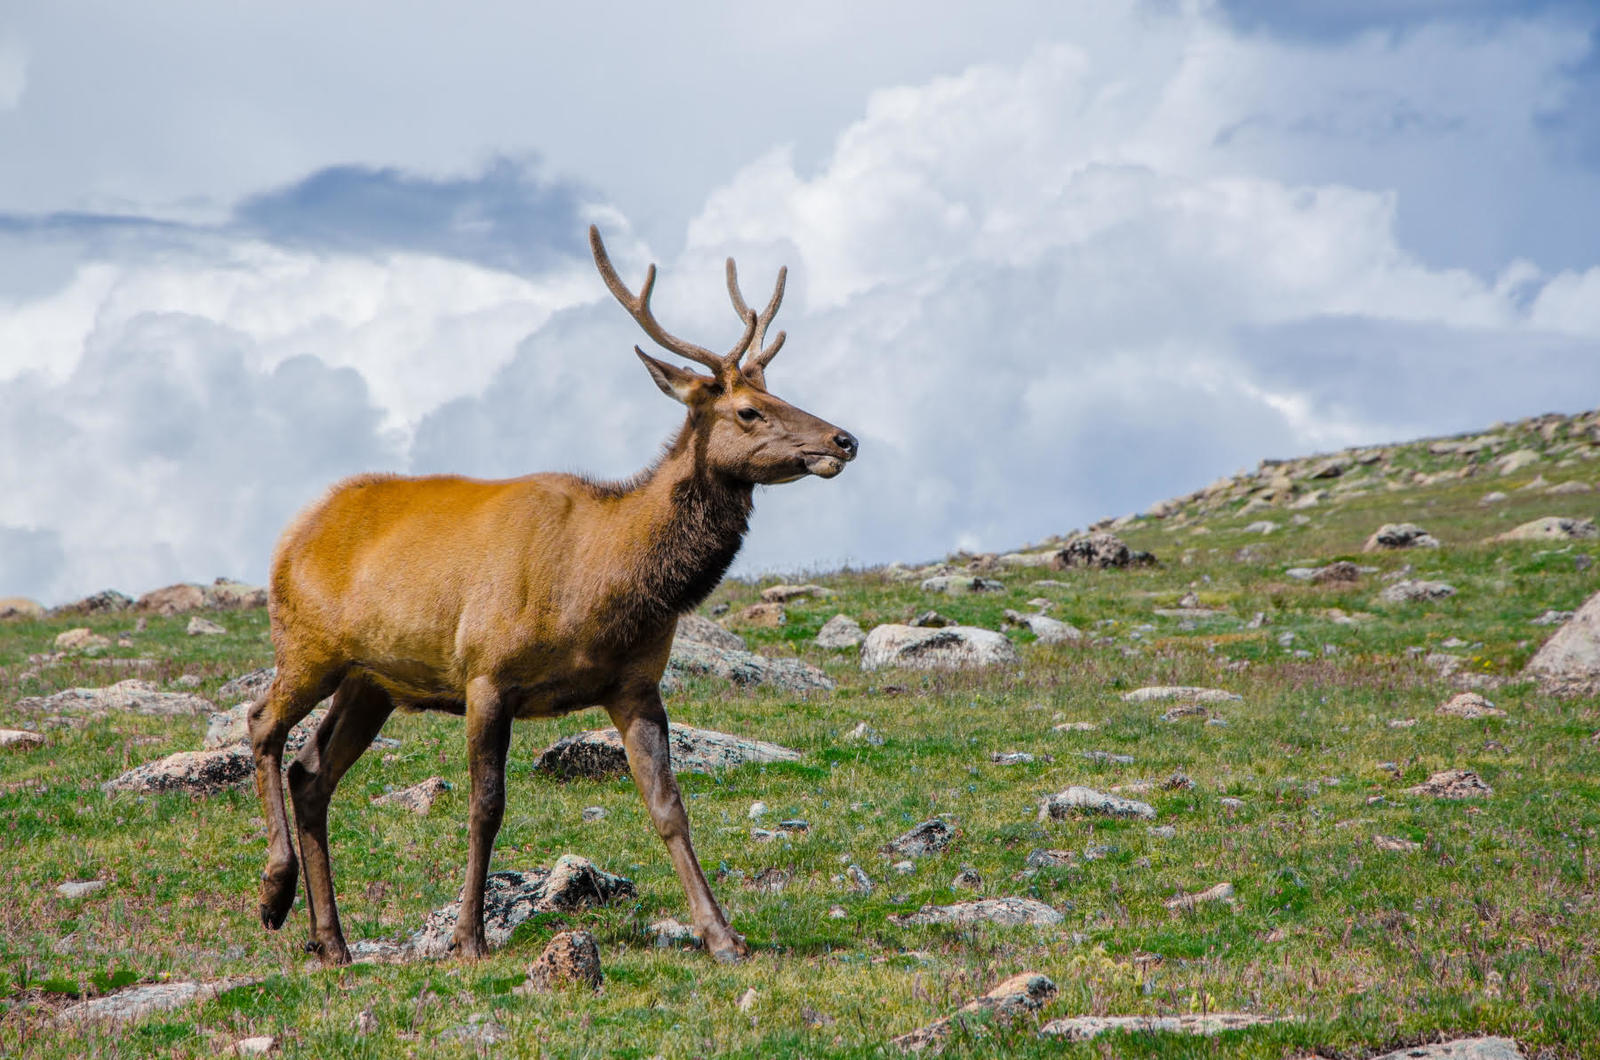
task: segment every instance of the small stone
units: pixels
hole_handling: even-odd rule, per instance
[[[103,890],[106,886],[106,881],[100,880],[87,880],[79,881],[75,880],[65,882],[57,886],[55,890],[58,895],[69,900],[74,900],[83,898]]]
[[[1216,902],[1232,904],[1234,900],[1234,889],[1231,883],[1223,882],[1196,894],[1181,895],[1165,902],[1167,908],[1173,910],[1191,910],[1201,904]]]
[[[963,866],[959,872],[954,876],[950,884],[951,890],[966,891],[976,891],[981,892],[984,888],[984,881],[980,874],[969,866]]]
[[[1161,715],[1161,721],[1172,722],[1193,717],[1205,718],[1209,715],[1206,708],[1196,703],[1185,703],[1172,708]]]
[[[1010,624],[1023,626],[1034,634],[1039,643],[1050,645],[1080,640],[1083,635],[1081,631],[1067,623],[1039,614],[1026,614],[1008,609],[1004,613],[1004,619]]]
[[[1574,612],[1548,609],[1539,616],[1528,621],[1533,625],[1542,626],[1561,625],[1573,616]]]
[[[874,889],[874,883],[858,865],[852,864],[845,869],[845,876],[854,891],[863,895],[870,895]]]
[[[857,726],[845,734],[844,739],[851,742],[859,742],[874,746],[881,746],[886,741],[882,734],[865,722],[860,722]]]
[[[586,931],[562,931],[553,937],[529,971],[525,983],[517,990],[522,993],[544,993],[565,985],[578,985],[597,990],[603,981],[599,949],[594,936]]]
[[[1316,570],[1308,580],[1314,585],[1335,584],[1354,584],[1360,581],[1361,571],[1357,564],[1347,561],[1338,561]]]
[[[747,645],[744,639],[711,619],[694,612],[679,615],[675,632],[674,644],[681,642],[696,642],[729,651],[747,651]]]
[[[101,785],[101,790],[109,793],[121,791],[142,793],[183,792],[198,795],[212,795],[227,789],[243,787],[253,779],[255,772],[253,756],[248,747],[236,746],[217,750],[179,752],[135,768]]]
[[[887,854],[913,858],[927,856],[947,848],[955,837],[955,832],[943,820],[931,819],[920,824],[885,844],[883,851]]]
[[[1422,848],[1419,843],[1404,838],[1384,835],[1375,834],[1371,837],[1373,843],[1378,849],[1391,852],[1414,852]]]
[[[902,875],[908,875],[914,873],[916,869],[915,863],[910,860],[901,860],[894,863],[891,867],[894,871]]]
[[[745,607],[730,620],[737,624],[760,628],[777,628],[787,624],[787,615],[782,605],[774,603],[759,603]]]
[[[1050,849],[1034,849],[1027,855],[1025,863],[1028,867],[1037,869],[1060,867],[1072,864],[1077,860],[1074,852],[1068,850]]]
[[[903,667],[917,669],[960,669],[1014,664],[1018,662],[1017,652],[1009,640],[1001,633],[975,627],[957,626],[935,629],[889,624],[872,629],[862,647],[861,668],[870,671],[885,667]]]
[[[747,763],[799,761],[801,753],[770,742],[739,737],[713,730],[671,723],[668,730],[671,764],[675,772],[712,773]],[[542,752],[534,768],[564,779],[579,777],[601,780],[629,773],[625,747],[616,728],[581,732],[560,738]]]
[[[581,814],[581,820],[585,822],[590,822],[604,819],[607,815],[607,811],[604,807],[598,806],[590,806],[582,809]]]
[[[1083,786],[1073,786],[1057,794],[1049,796],[1042,801],[1038,819],[1042,822],[1051,819],[1061,820],[1082,813],[1121,817],[1136,817],[1151,819],[1156,817],[1156,809],[1144,803],[1107,794]]]
[[[1168,839],[1176,837],[1176,828],[1169,825],[1153,826],[1148,830],[1148,834],[1155,838]]]
[[[973,576],[951,575],[941,575],[925,579],[921,584],[922,591],[959,595],[1005,591],[1005,584],[999,581]]]
[[[439,777],[434,776],[409,787],[373,798],[370,803],[375,806],[399,806],[419,816],[428,814],[434,803],[442,794],[450,789],[450,784]]]
[[[1049,763],[1055,761],[1052,755],[1035,755],[1029,752],[1011,751],[997,751],[991,753],[991,762],[1002,765],[1009,765],[1030,764],[1036,761]]]
[[[1487,540],[1494,542],[1583,540],[1600,537],[1600,529],[1593,520],[1551,516],[1529,521]]]
[[[1505,476],[1510,475],[1542,460],[1542,455],[1537,451],[1526,447],[1500,456],[1493,461],[1494,466],[1498,468],[1500,475]]]
[[[1246,805],[1243,800],[1233,797],[1223,797],[1218,800],[1220,806],[1226,809],[1233,811],[1242,810]]]
[[[239,1056],[259,1056],[266,1055],[276,1050],[278,1046],[278,1040],[272,1036],[254,1036],[235,1041],[232,1046],[232,1052]]]
[[[1127,765],[1134,763],[1134,757],[1130,755],[1112,753],[1100,750],[1088,750],[1081,752],[1081,756],[1090,761],[1105,764]]]
[[[375,1014],[371,1008],[365,1008],[356,1015],[352,1022],[352,1029],[359,1035],[369,1035],[377,1032],[379,1025]]]
[[[1406,789],[1406,794],[1431,796],[1439,799],[1454,800],[1472,799],[1491,796],[1494,790],[1474,772],[1466,770],[1447,770],[1433,774],[1425,783]]]
[[[858,647],[865,639],[866,635],[862,628],[854,619],[839,613],[825,623],[815,639],[816,645],[823,648],[834,649]]]
[[[1065,919],[1061,912],[1046,904],[1032,899],[1009,897],[973,901],[946,906],[924,905],[915,913],[889,916],[889,921],[905,926],[938,925],[966,926],[983,923],[1006,927],[1027,926],[1046,927],[1061,924]]]
[[[1122,694],[1123,701],[1133,703],[1179,700],[1196,703],[1216,703],[1240,701],[1242,696],[1219,689],[1194,686],[1147,686]]]
[[[1394,583],[1383,589],[1379,597],[1383,602],[1393,604],[1447,599],[1455,594],[1456,589],[1446,582],[1406,579]]]
[[[836,905],[831,905],[828,911],[829,918],[834,919],[845,919],[848,915],[846,911],[842,906]]]
[[[210,636],[227,634],[227,630],[219,624],[199,616],[192,616],[186,627],[186,633],[191,636]]]
[[[700,947],[703,943],[694,933],[692,928],[672,918],[664,918],[650,924],[646,930],[654,937],[654,945],[658,948]]]
[[[57,651],[85,651],[91,649],[108,647],[111,643],[108,638],[95,633],[87,627],[79,627],[64,631],[56,636],[54,644]]]
[[[759,996],[757,991],[753,987],[747,989],[737,1000],[736,1005],[741,1011],[748,1012],[757,1003]]]
[[[1052,731],[1059,732],[1090,731],[1095,731],[1098,727],[1097,723],[1085,721],[1067,721],[1052,726]]]
[[[917,628],[943,628],[955,625],[954,621],[933,610],[925,610],[908,621],[908,625]]]
[[[1135,1034],[1153,1034],[1162,1033],[1211,1036],[1233,1030],[1279,1022],[1280,1018],[1241,1013],[1210,1013],[1175,1016],[1081,1016],[1060,1018],[1047,1022],[1039,1028],[1039,1035],[1073,1041],[1087,1041],[1106,1033],[1118,1031]]]
[[[1387,725],[1391,728],[1398,729],[1414,727],[1417,723],[1417,719],[1413,718],[1406,718],[1404,719],[1390,719]]]
[[[903,1052],[940,1052],[954,1030],[959,1027],[964,1034],[975,1038],[985,1036],[987,1023],[1008,1027],[1027,1021],[1058,993],[1057,988],[1048,977],[1034,972],[1026,972],[1010,977],[979,997],[963,1006],[953,1015],[894,1038],[890,1043]],[[976,1017],[969,1021],[964,1016]]]
[[[1421,527],[1410,523],[1384,524],[1370,536],[1363,546],[1363,551],[1368,552],[1414,548],[1440,548],[1440,542]]]
[[[779,584],[762,589],[760,596],[764,603],[785,603],[793,600],[811,598],[826,598],[835,595],[833,591],[820,585],[812,584],[797,585]]]
[[[1461,692],[1436,708],[1435,714],[1471,719],[1506,715],[1505,711],[1497,708],[1480,694],[1473,692]]]
[[[448,1028],[439,1035],[440,1041],[456,1041],[483,1046],[494,1045],[511,1038],[511,1034],[504,1026],[485,1015],[480,1013],[469,1017],[467,1023]]]
[[[44,746],[47,742],[45,737],[35,732],[25,730],[5,729],[0,729],[0,749],[25,750],[33,750]]]

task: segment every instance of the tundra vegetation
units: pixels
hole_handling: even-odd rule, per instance
[[[735,622],[777,579],[723,582],[703,605],[768,657],[798,657],[826,670],[837,688],[803,695],[705,677],[684,678],[665,699],[673,721],[769,740],[801,752],[801,759],[680,776],[702,863],[750,959],[726,966],[680,944],[658,945],[658,919],[689,919],[683,892],[630,779],[562,779],[531,767],[556,737],[606,724],[599,710],[516,726],[510,742],[506,810],[490,870],[548,868],[569,852],[634,881],[637,893],[605,906],[532,916],[481,961],[419,960],[325,969],[304,951],[303,917],[279,934],[261,931],[255,912],[265,825],[249,782],[216,795],[102,793],[100,784],[149,759],[201,747],[206,717],[115,711],[53,723],[18,701],[131,677],[216,700],[225,681],[272,662],[264,608],[207,612],[226,633],[189,635],[187,614],[25,615],[0,622],[0,726],[42,732],[45,746],[0,751],[0,1055],[215,1056],[250,1036],[272,1036],[285,1056],[898,1056],[891,1039],[937,1022],[1019,972],[1048,975],[1057,991],[1009,1020],[974,1010],[934,1043],[948,1056],[1369,1057],[1403,1045],[1483,1033],[1515,1038],[1526,1056],[1600,1056],[1600,712],[1593,694],[1555,695],[1520,676],[1532,654],[1597,587],[1598,538],[1487,539],[1542,517],[1595,518],[1600,467],[1593,415],[1501,425],[1483,439],[1423,442],[1268,466],[1121,522],[1114,532],[1155,565],[1054,570],[957,555],[908,577],[896,568],[807,573],[832,594],[788,598],[780,624]],[[382,730],[399,744],[364,755],[347,773],[328,821],[346,936],[355,941],[408,935],[460,890],[470,786],[460,719],[398,712]],[[869,630],[933,610],[960,625],[1006,632],[1019,661],[968,671],[861,668],[857,648],[819,648],[816,633],[840,612]],[[1293,1018],[1203,1038],[1141,1033],[1071,1043],[1038,1030],[1065,1016],[1184,1016],[1215,1011]],[[139,983],[241,980],[211,999],[113,1024],[67,1018],[77,1004]],[[547,941],[563,930],[587,932],[598,946],[604,984],[523,988]],[[1061,914],[1015,925],[929,923],[921,907],[997,898],[1034,899]],[[1076,786],[1141,802],[1156,816],[1039,812],[1046,798]],[[369,800],[436,775],[450,784],[425,815]],[[1412,790],[1445,770],[1470,771],[1490,793],[1445,800]],[[947,825],[945,845],[910,857],[884,846],[935,817]],[[1439,544],[1362,550],[1381,525],[1415,524]],[[1129,699],[1131,690],[1154,685],[1220,688],[1241,698]],[[990,584],[973,593],[924,591],[924,575],[977,575]],[[1040,602],[1083,636],[1042,638],[1027,621]],[[1464,689],[1478,692],[1498,711],[1435,712]],[[1405,581],[1449,584],[1448,596],[1382,594]],[[57,652],[56,636],[78,626],[107,639]],[[58,893],[65,881],[103,881],[99,889]]]

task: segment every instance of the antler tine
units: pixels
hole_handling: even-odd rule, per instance
[[[783,341],[782,333],[770,347],[764,347],[766,329],[773,319],[781,304],[785,289],[787,269],[783,266],[779,271],[774,292],[765,310],[760,314],[752,345],[757,352],[750,364],[763,366],[775,356]],[[751,312],[744,300],[739,287],[735,260],[730,256],[726,261],[727,283],[731,301],[741,318]]]
[[[720,357],[708,349],[677,338],[669,333],[657,322],[649,305],[649,301],[656,276],[656,266],[652,263],[649,267],[643,284],[637,296],[621,281],[607,254],[597,226],[592,224],[589,231],[591,247],[597,268],[610,291],[649,336],[663,348],[704,365],[718,373],[738,358],[748,344],[755,325],[753,321],[747,329],[744,341],[729,357]]]

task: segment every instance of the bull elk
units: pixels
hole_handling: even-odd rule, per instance
[[[608,288],[655,343],[708,369],[705,375],[635,351],[659,389],[688,407],[684,424],[654,465],[630,480],[612,483],[552,472],[492,482],[451,476],[362,475],[341,482],[290,522],[273,553],[269,610],[278,673],[249,711],[250,738],[269,839],[258,910],[264,927],[280,929],[293,903],[300,869],[288,829],[280,762],[287,734],[315,705],[332,693],[328,714],[286,770],[307,890],[312,949],[330,966],[350,962],[335,903],[327,837],[327,805],[337,785],[397,706],[464,714],[471,786],[467,869],[451,948],[467,959],[487,953],[482,910],[486,873],[505,803],[505,767],[513,719],[558,716],[590,706],[602,706],[622,736],[633,778],[686,892],[695,930],[717,959],[732,960],[749,953],[712,895],[691,843],[689,823],[670,764],[667,717],[658,689],[680,614],[697,606],[720,581],[747,533],[754,486],[836,475],[858,454],[854,436],[775,397],[766,389],[765,370],[786,337],[764,338],[784,295],[785,269],[764,312],[750,310],[740,292],[734,260],[726,261],[728,292],[744,326],[740,341],[724,356],[669,335],[652,313],[653,263],[636,295],[618,278],[596,228],[590,227],[592,256]]]

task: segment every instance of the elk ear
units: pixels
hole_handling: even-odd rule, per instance
[[[670,364],[652,357],[636,346],[635,351],[649,372],[656,384],[663,393],[686,405],[690,404],[691,398],[697,384],[703,382],[703,378],[696,373]]]

